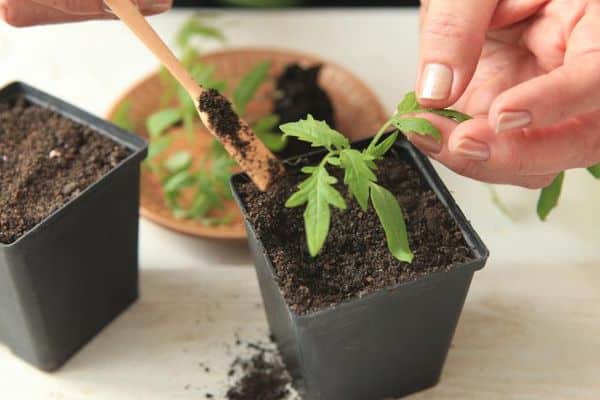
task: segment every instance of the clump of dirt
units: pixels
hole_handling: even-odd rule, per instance
[[[241,129],[241,124],[239,116],[235,112],[230,101],[226,98],[216,89],[210,89],[203,92],[199,99],[199,109],[207,114],[209,122],[215,133],[219,137],[232,143],[236,148],[241,150],[248,146],[248,142],[241,139],[238,134]]]
[[[297,189],[298,184],[307,176],[297,171],[291,171],[274,183],[267,192],[260,192],[250,183],[241,183],[237,188],[258,237],[263,243],[273,264],[280,287],[289,306],[296,314],[305,314],[323,309],[333,305],[427,275],[439,271],[446,271],[457,265],[472,259],[473,255],[456,223],[434,193],[423,181],[415,168],[390,152],[386,158],[378,163],[377,176],[380,184],[392,191],[399,202],[405,215],[411,248],[416,256],[411,264],[401,262],[394,258],[387,247],[384,231],[372,206],[365,213],[342,184],[343,176],[339,168],[330,167],[330,173],[338,178],[337,188],[343,195],[348,205],[348,210],[332,209],[332,217],[329,235],[323,249],[317,257],[313,258],[308,254],[303,219],[304,207],[286,208],[284,203]]]
[[[318,80],[323,65],[317,65],[305,68],[297,64],[290,64],[277,79],[276,90],[279,95],[274,104],[274,113],[279,116],[281,123],[295,122],[306,118],[309,113],[317,120],[326,121],[331,127],[335,128],[335,115],[333,105],[329,95],[320,87]],[[303,154],[310,150],[310,144],[299,141],[294,138],[289,138],[288,145],[279,155],[282,159]]]
[[[247,346],[255,352],[248,358],[236,358],[231,367],[228,375],[232,377],[238,375],[239,377],[232,387],[227,391],[226,396],[227,400],[300,400],[290,389],[292,380],[283,363],[278,353],[259,344],[253,344],[251,343]]]
[[[331,127],[335,127],[334,112],[332,103],[328,95],[319,85],[318,80],[323,65],[317,65],[306,68],[304,68],[298,64],[289,64],[282,74],[277,78],[276,89],[280,95],[274,105],[274,112],[279,116],[282,123],[294,122],[300,119],[306,118],[307,114],[311,114],[315,119],[326,121]]]
[[[28,102],[22,97],[14,101],[0,102],[0,242],[7,244],[12,243],[52,213],[102,177],[129,155],[129,150],[85,126],[64,117],[55,112]]]

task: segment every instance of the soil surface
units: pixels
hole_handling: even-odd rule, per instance
[[[315,119],[325,121],[333,128],[335,128],[334,109],[328,94],[319,86],[318,79],[322,66],[320,65],[304,68],[296,64],[290,64],[278,78],[276,84],[276,90],[280,95],[274,103],[274,113],[279,116],[281,123],[295,122],[306,117],[310,113]],[[306,153],[310,148],[310,144],[299,141],[294,138],[289,138],[288,144],[284,150],[278,154],[281,158],[285,158]]]
[[[410,281],[434,272],[447,270],[472,258],[472,254],[455,222],[433,192],[425,184],[414,167],[396,157],[390,152],[386,158],[378,163],[379,168],[377,173],[380,184],[392,191],[399,201],[404,213],[409,233],[409,241],[415,256],[412,265],[395,259],[388,250],[384,232],[372,207],[365,213],[339,182],[336,186],[345,197],[349,209],[344,211],[333,208],[330,232],[324,247],[316,258],[311,258],[307,250],[303,219],[304,207],[289,209],[284,207],[284,203],[297,189],[298,184],[307,175],[292,171],[278,181],[265,194],[258,191],[252,183],[238,184],[238,191],[246,207],[248,215],[273,264],[281,289],[291,309],[298,314],[306,314],[404,282]],[[340,170],[332,167],[329,172],[342,181]]]
[[[23,98],[11,103],[0,103],[0,242],[8,244],[13,242],[67,202],[107,173],[129,154],[129,150],[87,127],[65,118],[50,110],[28,103]]]
[[[226,395],[227,400],[283,400],[298,399],[289,389],[291,382],[291,378],[277,352],[263,347],[259,345],[251,345],[256,353],[248,359],[237,358],[233,363],[229,372],[230,377],[241,373],[241,376],[227,392]]]

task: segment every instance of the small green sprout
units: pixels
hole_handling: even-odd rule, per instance
[[[341,168],[344,172],[344,183],[363,211],[367,211],[371,203],[385,232],[388,247],[393,256],[400,261],[411,263],[414,257],[409,245],[407,230],[402,211],[397,199],[390,191],[378,184],[375,172],[377,168],[376,162],[382,159],[394,144],[398,136],[398,131],[382,140],[383,136],[392,126],[400,130],[430,136],[437,140],[441,140],[441,133],[427,119],[409,116],[406,114],[423,113],[433,113],[462,122],[471,117],[453,110],[442,110],[424,109],[418,103],[414,93],[409,93],[398,106],[397,113],[386,122],[371,142],[368,147],[361,151],[352,148],[348,139],[322,121],[318,121],[309,115],[306,120],[285,124],[280,127],[285,137],[292,136],[302,141],[311,143],[312,147],[323,147],[328,151],[318,165],[305,167],[301,171],[310,176],[298,185],[298,190],[287,201],[285,206],[290,208],[306,205],[304,215],[306,238],[310,255],[314,257],[320,252],[328,236],[331,218],[330,206],[343,210],[348,208],[344,198],[335,187],[337,179],[329,174],[327,166]]]

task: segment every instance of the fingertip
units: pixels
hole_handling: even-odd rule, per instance
[[[449,138],[447,147],[450,153],[456,154],[458,151],[462,142],[466,140],[474,140],[480,142],[490,143],[493,133],[489,127],[486,117],[481,117],[466,121],[458,125]]]

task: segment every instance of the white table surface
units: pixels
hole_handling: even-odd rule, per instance
[[[439,387],[416,395],[414,399],[598,399],[600,391],[600,184],[581,171],[569,172],[560,207],[544,225],[534,217],[536,193],[514,188],[498,188],[515,219],[507,219],[491,202],[487,186],[457,176],[441,167],[437,168],[493,254],[486,268],[475,277]],[[245,243],[218,242],[182,236],[142,220],[141,227],[141,299],[82,350],[58,373],[44,375],[15,358],[5,347],[0,346],[0,399],[111,399],[202,399],[204,392],[222,393],[225,373],[234,355],[226,350],[236,334],[253,339],[264,338],[267,329],[255,276]],[[229,12],[220,16],[231,47],[248,45],[285,47],[315,53],[346,66],[370,84],[391,110],[405,92],[412,89],[417,57],[417,20],[415,11],[381,9],[373,10]],[[158,67],[152,56],[117,21],[16,30],[0,23],[0,86],[18,78],[102,116],[114,99],[135,80]],[[191,12],[177,11],[151,19],[153,24],[172,44],[175,31]],[[207,375],[198,364],[202,362],[212,367]]]

